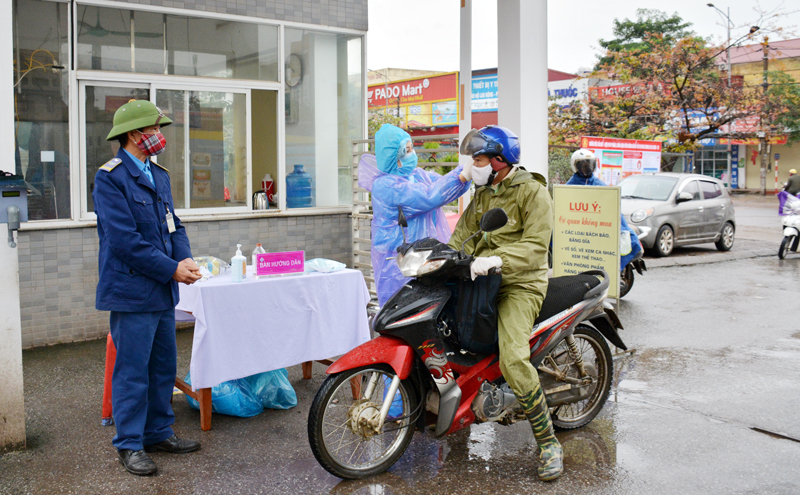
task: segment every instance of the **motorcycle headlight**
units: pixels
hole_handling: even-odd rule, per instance
[[[414,277],[418,276],[418,272],[428,259],[432,252],[431,250],[416,251],[412,248],[407,251],[404,255],[398,255],[397,262],[399,268],[403,276],[408,277]]]
[[[632,222],[641,222],[653,214],[654,209],[640,209],[632,213],[630,218]]]

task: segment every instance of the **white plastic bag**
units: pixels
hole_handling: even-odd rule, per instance
[[[632,244],[631,240],[630,231],[626,230],[621,230],[620,235],[620,256],[625,256],[631,253],[632,249]]]
[[[316,258],[305,262],[305,271],[310,272],[317,271],[315,272],[327,273],[343,269],[347,266],[343,263],[332,260],[321,258]]]

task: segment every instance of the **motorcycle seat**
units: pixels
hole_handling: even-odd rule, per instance
[[[599,285],[601,281],[597,276],[589,274],[579,274],[568,276],[556,277],[549,280],[548,287],[544,301],[538,317],[534,322],[537,324],[550,318],[576,304],[582,301],[587,292]]]

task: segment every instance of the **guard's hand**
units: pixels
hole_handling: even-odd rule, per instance
[[[483,275],[487,275],[491,269],[501,267],[503,263],[501,258],[497,256],[493,256],[489,257],[476,257],[470,267],[471,276],[472,280],[475,280],[477,276]]]
[[[186,258],[180,262],[172,278],[178,282],[190,285],[198,280],[202,277],[199,268],[191,258]]]
[[[472,180],[472,162],[470,162],[465,165],[464,165],[460,174],[459,173],[460,180],[461,178],[462,183],[468,182],[468,181]]]

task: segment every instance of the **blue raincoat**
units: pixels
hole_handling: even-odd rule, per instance
[[[625,268],[630,262],[642,249],[638,237],[635,233],[629,226],[623,216],[621,216],[621,229],[629,231],[631,239],[631,247],[632,249],[630,253],[621,257],[620,264],[621,270]],[[569,185],[608,186],[605,182],[593,175],[589,178],[585,178],[575,173],[565,185]]]
[[[459,177],[460,166],[444,176],[418,168],[407,159],[402,161],[403,166],[398,169],[398,151],[410,138],[409,134],[397,127],[384,124],[376,135],[376,156],[363,155],[359,165],[359,185],[372,193],[373,217],[371,228],[371,258],[379,303],[382,307],[409,279],[402,275],[395,261],[385,259],[396,256],[396,248],[403,242],[403,235],[397,222],[398,206],[402,206],[408,225],[406,236],[409,243],[427,237],[435,238],[444,243],[448,243],[451,233],[442,206],[456,200],[468,190],[470,182],[462,183]]]

